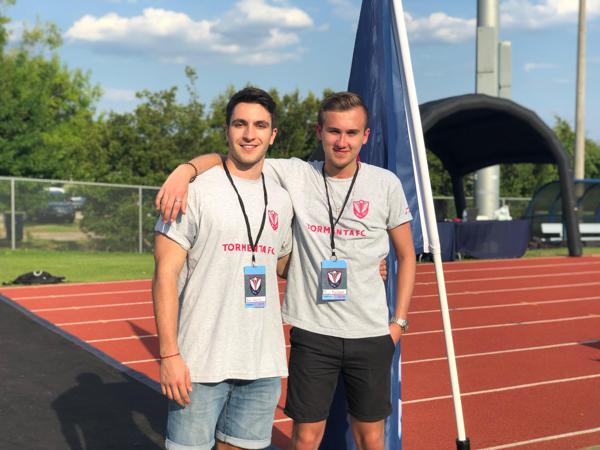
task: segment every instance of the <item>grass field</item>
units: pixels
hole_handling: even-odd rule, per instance
[[[21,250],[0,250],[0,282],[10,282],[23,273],[38,270],[43,270],[57,276],[66,276],[65,282],[115,281],[133,279],[146,279],[151,278],[154,265],[152,254],[69,251],[49,251],[29,249]],[[568,256],[568,248],[551,248],[543,249],[528,250],[524,257]],[[583,247],[584,255],[600,254],[600,247]]]
[[[81,252],[65,252],[34,250],[0,250],[0,282],[8,282],[13,280],[18,276],[24,273],[36,270],[41,270],[49,272],[53,275],[66,277],[65,282],[115,281],[119,280],[151,278],[154,264],[152,254],[122,253]]]

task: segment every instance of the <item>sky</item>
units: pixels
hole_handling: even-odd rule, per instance
[[[266,89],[275,88],[282,94],[298,90],[304,97],[309,91],[320,95],[324,89],[343,90],[347,88],[361,0],[19,0],[4,12],[11,18],[12,43],[19,40],[19,30],[40,20],[56,23],[63,34],[64,44],[57,52],[68,66],[90,72],[93,83],[101,86],[104,94],[97,106],[98,111],[131,111],[136,105],[135,92],[145,89],[155,91],[178,86],[182,102],[186,99],[185,65],[193,67],[198,75],[197,87],[201,101],[207,105],[230,85],[240,89],[249,83]],[[578,0],[500,0],[500,40],[512,42],[512,99],[535,112],[552,127],[557,115],[574,124],[578,14]],[[456,95],[475,92],[475,41],[477,0],[403,0],[419,103]],[[586,136],[600,142],[600,0],[587,0],[587,62],[585,108]]]

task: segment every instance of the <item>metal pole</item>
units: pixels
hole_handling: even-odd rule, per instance
[[[16,225],[15,202],[15,180],[11,178],[11,198],[10,196],[11,202],[11,249],[14,250],[16,249]]]
[[[407,33],[401,0],[392,0],[392,6],[396,27],[397,36],[404,64],[404,71],[407,89],[408,104],[413,120],[416,149],[416,158],[414,169],[421,174],[422,207],[426,225],[430,240],[430,246],[433,256],[444,332],[450,375],[450,379],[457,431],[456,445],[458,450],[470,450],[470,441],[466,435],[456,363],[445,283],[442,266],[440,245],[430,180],[419,108],[418,104]]]
[[[470,440],[466,436],[464,420],[456,361],[455,351],[453,341],[451,324],[442,261],[440,251],[433,254],[434,265],[437,283],[439,301],[442,318],[448,364],[450,375],[452,391],[452,396],[455,413],[457,433],[458,436],[456,440],[458,450],[468,450],[470,447]]]
[[[499,6],[498,0],[478,0],[477,7],[477,33],[476,66],[476,92],[492,96],[498,96],[499,83],[498,74],[498,38]],[[495,165],[481,169],[476,173],[475,186],[475,204],[478,209],[478,214],[492,219],[493,213],[499,206],[500,166]]]
[[[585,85],[585,69],[586,63],[585,58],[586,36],[586,0],[579,0],[579,20],[578,41],[577,64],[577,75],[576,98],[575,137],[574,174],[576,179],[583,179],[585,176]]]
[[[143,219],[142,202],[142,198],[143,192],[142,187],[138,187],[138,192],[139,199],[138,206],[138,233],[139,237],[138,248],[139,253],[143,253]]]

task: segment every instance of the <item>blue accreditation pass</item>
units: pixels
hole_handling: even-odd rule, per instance
[[[344,260],[324,260],[321,264],[321,278],[322,294],[321,299],[324,301],[345,301],[347,293],[347,262]]]
[[[266,267],[261,265],[262,266],[248,266],[244,267],[245,302],[245,308],[264,308],[266,304]]]

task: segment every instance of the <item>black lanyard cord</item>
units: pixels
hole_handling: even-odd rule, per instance
[[[330,242],[332,253],[332,259],[337,261],[337,257],[335,251],[335,243],[334,238],[335,232],[334,230],[338,223],[342,215],[351,193],[357,177],[360,165],[357,162],[357,167],[344,201],[341,207],[339,214],[337,218],[334,222],[332,209],[329,196],[328,185],[326,178],[325,167],[325,162],[322,168],[323,181],[324,180],[328,208],[330,227]]]
[[[223,161],[223,167],[228,179],[237,195],[246,225],[248,237],[252,252],[252,264],[255,265],[255,246],[257,246],[263,231],[266,219],[266,214],[268,201],[268,197],[263,173],[261,171],[261,176],[264,195],[264,208],[262,220],[256,240],[256,242],[253,241],[250,225],[243,201],[230,173],[225,161]]]

